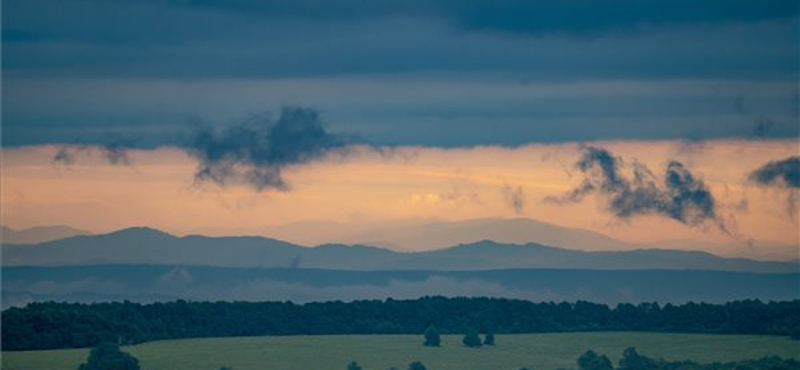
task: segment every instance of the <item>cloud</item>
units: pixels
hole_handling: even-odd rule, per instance
[[[516,214],[520,214],[524,211],[525,203],[525,194],[523,189],[519,185],[515,187],[511,185],[505,184],[501,189],[504,199],[509,206],[514,210]]]
[[[74,164],[75,160],[75,150],[65,147],[61,147],[52,158],[52,162],[57,165],[70,166]]]
[[[764,186],[779,186],[791,188],[800,188],[800,156],[793,156],[785,159],[770,162],[751,172],[748,176],[748,180],[756,184]]]
[[[194,177],[196,183],[210,182],[224,187],[233,184],[247,184],[259,191],[269,189],[285,191],[290,188],[282,177],[285,167],[305,164],[324,157],[334,151],[344,153],[348,145],[357,143],[354,136],[330,133],[321,121],[316,109],[286,106],[281,109],[280,115],[275,122],[267,115],[255,115],[240,123],[218,130],[208,127],[199,127],[174,144],[199,161]],[[94,145],[81,144],[67,145],[60,147],[51,159],[54,164],[68,167],[75,164],[78,154],[87,155],[99,152],[110,165],[133,165],[128,152],[137,143],[136,139],[117,139]],[[181,136],[177,131],[171,135],[177,137]]]
[[[243,122],[220,131],[204,128],[197,130],[186,149],[188,153],[199,161],[195,174],[195,182],[211,182],[220,186],[239,183],[249,185],[259,191],[269,189],[284,191],[290,189],[283,177],[283,171],[288,166],[305,164],[324,157],[331,152],[344,150],[354,140],[343,135],[328,132],[314,109],[297,107],[283,107],[277,121],[273,121],[267,116],[255,116]]]
[[[585,147],[576,167],[584,176],[582,183],[574,189],[559,197],[547,197],[547,201],[558,203],[573,202],[580,202],[589,194],[596,194],[606,203],[606,207],[618,218],[626,219],[634,216],[651,214],[664,216],[690,226],[698,226],[713,220],[725,232],[724,224],[717,215],[715,200],[712,194],[701,179],[696,178],[680,161],[670,161],[666,166],[662,182],[658,182],[656,176],[643,164],[634,162],[629,165],[605,149],[594,147]],[[626,176],[623,170],[629,170],[630,175]]]
[[[134,144],[136,140],[134,139],[124,139],[126,140],[114,141],[106,144],[100,147],[100,150],[110,164],[115,165],[131,165],[132,163],[130,158],[128,155],[128,151]]]
[[[125,165],[130,166],[133,164],[128,154],[129,150],[134,147],[137,139],[127,138],[118,138],[101,145],[95,145],[79,144],[64,146],[60,147],[52,158],[52,162],[57,165],[68,167],[76,163],[76,155],[80,153],[88,154],[94,151],[98,151],[110,165]]]
[[[800,156],[793,156],[781,160],[771,161],[748,174],[748,180],[753,183],[763,186],[772,187],[789,191],[786,200],[786,211],[793,220],[797,219],[798,209],[798,202],[800,198],[798,198],[797,189],[800,188]]]

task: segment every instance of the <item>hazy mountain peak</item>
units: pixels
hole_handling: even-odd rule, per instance
[[[391,251],[385,248],[368,245],[360,244],[352,244],[330,243],[325,243],[311,248],[311,249],[322,250],[348,250],[377,251]]]
[[[89,235],[90,233],[86,231],[62,225],[56,225],[52,226],[39,226],[20,230],[16,230],[2,225],[2,234],[1,239],[4,244],[35,244],[82,235]]]
[[[175,236],[163,231],[149,227],[141,226],[131,227],[122,229],[105,234],[101,236],[127,237],[146,238],[158,237],[162,237],[175,238]]]

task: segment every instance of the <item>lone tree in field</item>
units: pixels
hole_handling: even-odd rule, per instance
[[[441,338],[440,340],[440,335],[437,329],[432,325],[427,328],[427,329],[424,335],[425,339],[424,346],[429,346],[436,347],[440,346]]]
[[[92,347],[86,363],[80,365],[79,370],[138,370],[140,369],[138,360],[129,354],[120,350],[118,346],[114,344],[105,342],[93,348]]]
[[[637,354],[636,349],[631,347],[624,350],[622,357],[619,361],[618,370],[656,370],[660,368],[658,362],[648,357]]]
[[[481,347],[482,346],[482,342],[478,334],[475,330],[470,329],[465,335],[462,340],[462,343],[466,346],[473,348]]]
[[[349,370],[362,370],[362,368],[357,362],[353,361],[348,364],[346,369]]]
[[[408,366],[408,370],[427,370],[427,369],[423,363],[419,361],[413,361],[415,362],[411,362]]]
[[[493,333],[491,332],[487,332],[484,339],[483,344],[489,346],[494,346],[495,344],[495,337]]]
[[[613,366],[611,362],[607,356],[603,355],[598,356],[594,351],[588,350],[577,359],[577,363],[580,370],[613,370]]]

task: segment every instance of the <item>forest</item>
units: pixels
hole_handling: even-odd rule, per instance
[[[299,304],[288,302],[203,302],[177,301],[146,304],[123,302],[85,304],[48,302],[32,303],[20,308],[9,308],[2,313],[2,350],[26,350],[92,347],[104,341],[121,344],[136,344],[153,340],[210,337],[281,335],[359,334],[421,334],[433,324],[442,334],[459,333],[471,330],[501,334],[516,333],[599,331],[641,331],[696,333],[790,335],[797,339],[800,326],[800,300],[767,303],[756,300],[735,301],[722,304],[688,303],[680,305],[649,303],[610,306],[582,301],[554,303],[492,298],[447,298],[438,296],[407,300],[367,300],[348,302],[326,302]]]

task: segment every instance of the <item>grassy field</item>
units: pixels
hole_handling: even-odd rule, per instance
[[[591,349],[610,356],[615,363],[624,348],[634,346],[644,355],[674,360],[689,359],[701,362],[726,361],[763,357],[767,355],[800,358],[800,341],[793,341],[785,337],[757,336],[731,336],[643,333],[584,333],[497,335],[497,346],[472,349],[460,345],[461,336],[443,336],[443,345],[439,348],[428,348],[421,345],[422,336],[389,335],[312,336],[225,338],[179,340],[154,342],[123,348],[140,359],[143,370],[216,370],[223,366],[238,370],[344,370],[349,361],[355,360],[366,370],[384,370],[393,366],[403,370],[410,361],[420,360],[431,370],[515,370],[524,366],[535,369],[550,370],[560,367],[574,368],[575,360],[584,350]],[[6,370],[75,370],[88,354],[88,349],[17,352],[3,352],[2,367]]]

